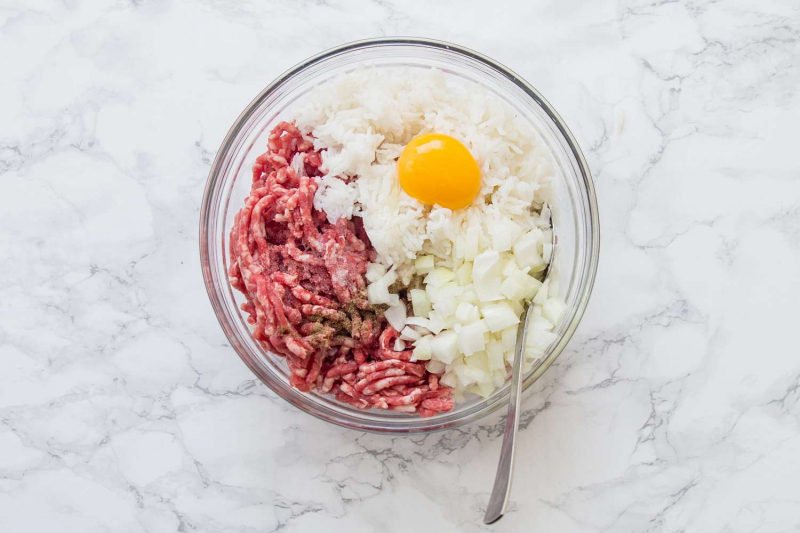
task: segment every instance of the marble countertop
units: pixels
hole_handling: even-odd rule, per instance
[[[0,471],[0,532],[348,532],[463,531],[628,532],[784,532],[800,530],[800,355],[796,342],[800,285],[800,95],[800,5],[794,0],[527,2],[352,0],[62,2],[7,0],[0,7]],[[510,514],[494,527],[481,525],[500,445],[503,419],[499,414],[458,430],[413,438],[375,436],[333,427],[291,408],[257,382],[229,347],[206,299],[198,259],[198,207],[211,160],[231,122],[256,93],[282,71],[311,54],[350,40],[383,35],[415,35],[449,40],[479,50],[518,71],[554,104],[578,137],[596,178],[604,238],[596,287],[585,317],[566,352],[525,397],[520,450]]]

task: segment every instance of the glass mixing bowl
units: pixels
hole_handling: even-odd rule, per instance
[[[266,351],[252,338],[249,327],[239,307],[243,297],[229,286],[227,275],[227,240],[234,216],[249,193],[252,163],[265,149],[269,132],[280,120],[291,117],[293,108],[303,101],[309,90],[336,75],[364,65],[382,67],[438,68],[446,74],[478,83],[513,107],[521,118],[535,129],[551,153],[556,171],[555,193],[552,205],[558,242],[556,261],[561,295],[568,306],[556,329],[557,337],[544,356],[525,376],[524,387],[529,387],[552,363],[565,347],[579,323],[588,302],[597,269],[599,249],[599,222],[595,192],[588,166],[573,136],[551,105],[531,86],[512,71],[492,60],[468,49],[448,43],[414,38],[383,38],[350,43],[312,57],[286,72],[262,91],[239,116],[225,138],[212,165],[202,202],[200,228],[200,253],[205,284],[216,315],[230,343],[249,368],[275,393],[298,408],[322,419],[349,428],[384,433],[405,434],[431,432],[475,421],[504,406],[508,398],[508,383],[487,398],[475,397],[457,404],[453,411],[426,418],[383,410],[359,410],[336,401],[331,396],[301,392],[289,386],[286,364],[282,358]]]

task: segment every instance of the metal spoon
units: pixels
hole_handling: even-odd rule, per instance
[[[527,301],[521,317],[521,323],[517,333],[514,359],[512,367],[509,404],[498,466],[492,492],[484,518],[484,524],[491,524],[502,518],[505,512],[511,490],[515,453],[515,443],[518,429],[522,387],[522,373],[528,325],[528,318],[531,302]],[[553,235],[553,248],[550,261],[544,275],[544,280],[549,276],[550,268],[554,261],[556,238],[551,216],[551,227]]]

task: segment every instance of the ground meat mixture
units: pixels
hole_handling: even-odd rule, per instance
[[[320,154],[292,123],[282,122],[270,134],[267,152],[258,157],[253,167],[253,184],[245,205],[235,217],[230,237],[230,283],[247,297],[242,309],[248,313],[254,337],[265,348],[286,358],[289,367],[291,385],[302,391],[314,390],[335,395],[338,400],[364,409],[374,407],[428,416],[453,409],[452,389],[439,385],[439,377],[427,371],[424,364],[411,362],[412,350],[397,351],[393,349],[399,333],[384,320],[382,308],[370,305],[366,297],[365,276],[367,264],[376,258],[359,218],[329,223],[324,213],[312,208],[322,161]]]

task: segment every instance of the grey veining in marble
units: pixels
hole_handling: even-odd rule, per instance
[[[407,531],[686,532],[770,533],[800,530],[800,142],[800,4],[796,0],[612,1],[457,1],[341,0],[97,2],[5,0],[0,3],[0,532],[403,532]],[[197,249],[198,207],[209,165],[230,123],[255,94],[284,69],[313,53],[361,37],[405,34],[452,40],[500,60],[532,82],[559,110],[580,140],[596,178],[603,230],[601,264],[591,305],[568,350],[524,398],[518,471],[509,515],[493,527],[480,522],[490,490],[503,428],[500,414],[459,430],[424,437],[386,438],[334,428],[283,404],[249,373],[227,344],[204,294]]]

